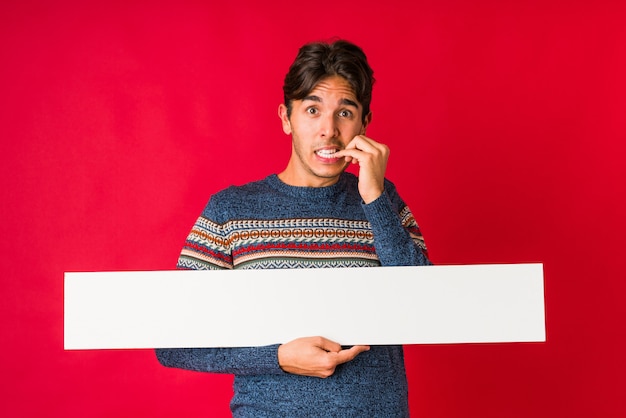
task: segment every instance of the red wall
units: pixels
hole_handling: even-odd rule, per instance
[[[231,377],[163,369],[149,350],[63,352],[63,271],[172,269],[185,236],[210,194],[228,185],[257,179],[284,168],[291,148],[276,115],[284,75],[300,44],[337,35],[363,45],[376,72],[372,124],[367,134],[392,147],[388,173],[414,211],[427,240],[433,261],[439,264],[525,262],[545,262],[547,342],[539,344],[440,345],[407,347],[411,408],[416,417],[625,417],[625,267],[624,258],[626,154],[626,10],[621,2],[583,0],[287,2],[278,7],[245,0],[229,3],[182,0],[167,2],[4,1],[0,7],[1,180],[0,269],[2,277],[0,415],[83,417],[227,416]]]

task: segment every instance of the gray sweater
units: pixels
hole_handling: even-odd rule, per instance
[[[260,181],[226,189],[213,196],[190,232],[178,262],[179,269],[257,268],[306,268],[407,265],[424,265],[429,263],[421,234],[411,213],[397,193],[393,183],[386,181],[384,195],[369,204],[363,204],[357,189],[358,179],[352,174],[344,173],[336,184],[321,188],[288,186],[272,175]],[[340,417],[408,417],[408,398],[402,346],[374,346],[348,363],[339,366],[331,377],[324,379],[294,375],[283,372],[277,363],[278,344],[263,347],[237,348],[156,349],[157,357],[163,365],[191,370],[235,374],[234,395],[231,401],[231,409],[234,417],[300,417],[317,416]],[[207,295],[207,302],[213,297],[225,295]],[[236,295],[229,295],[237,305]],[[319,309],[333,309],[322,304]]]

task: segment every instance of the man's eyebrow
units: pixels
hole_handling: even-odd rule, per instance
[[[345,105],[352,106],[358,109],[358,103],[350,99],[344,98],[340,100],[340,104]],[[302,101],[311,101],[315,102],[322,103],[322,99],[318,96],[314,95],[310,95],[303,98]]]
[[[310,101],[319,102],[321,103],[322,101],[320,97],[314,95],[310,95],[305,97],[301,100],[306,101]]]
[[[346,105],[352,106],[358,109],[358,105],[355,101],[348,99],[345,98],[341,100],[341,104]]]

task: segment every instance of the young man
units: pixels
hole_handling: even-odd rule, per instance
[[[279,174],[239,187],[231,187],[213,195],[188,236],[177,266],[183,269],[229,269],[351,267],[429,264],[421,234],[410,211],[398,194],[393,184],[384,178],[389,148],[364,135],[371,118],[370,107],[373,73],[361,49],[345,40],[332,43],[311,43],[301,48],[285,79],[284,102],[278,110],[284,132],[292,137],[292,153],[286,169]],[[319,336],[306,336],[287,343],[263,347],[186,349],[156,349],[158,359],[165,366],[236,375],[231,409],[235,417],[318,416],[340,417],[353,416],[408,416],[408,398],[402,346],[356,346],[344,348],[338,343]],[[343,171],[350,163],[359,165],[358,177]],[[333,309],[321,301],[319,309]]]

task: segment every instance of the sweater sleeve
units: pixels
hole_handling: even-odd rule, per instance
[[[424,240],[417,224],[410,210],[399,196],[391,182],[386,181],[384,193],[376,200],[367,204],[363,203],[363,209],[373,229],[375,249],[382,266],[415,265],[431,265]]]
[[[155,350],[157,358],[163,366],[177,368],[195,371],[244,375],[284,374],[285,372],[279,367],[277,354],[279,344],[270,346],[237,348],[197,348],[159,349]]]
[[[160,348],[155,350],[159,362],[164,366],[196,371],[245,375],[270,374],[284,374],[283,370],[278,365],[278,344],[260,347],[234,348]],[[187,238],[177,264],[178,269],[196,270],[229,269],[233,268],[232,256],[225,225],[214,220],[215,209],[213,203],[209,202],[202,215],[197,220]],[[219,318],[206,319],[219,321]],[[217,298],[221,295],[212,295]]]
[[[227,269],[233,269],[233,260],[227,232],[227,225],[215,220],[214,210],[213,198],[206,207],[202,214],[197,220],[188,235],[178,260],[177,269],[198,270]]]

